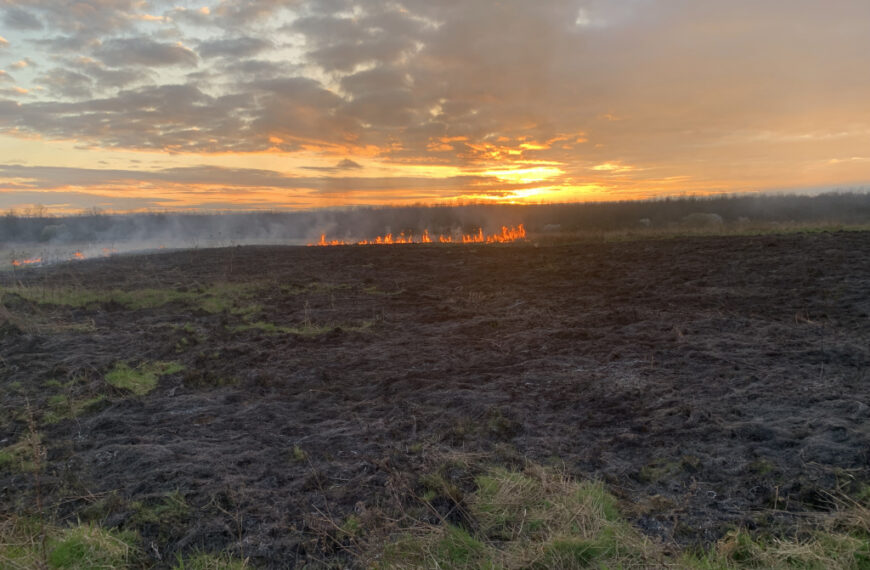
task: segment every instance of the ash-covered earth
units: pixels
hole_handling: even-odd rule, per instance
[[[525,460],[560,465],[577,478],[600,478],[621,501],[630,520],[650,536],[680,545],[711,544],[735,526],[790,534],[802,512],[831,509],[831,497],[853,492],[868,482],[870,438],[870,234],[865,231],[740,237],[695,237],[615,243],[313,247],[239,247],[116,257],[5,273],[0,348],[0,446],[13,446],[28,433],[27,416],[33,414],[46,451],[39,498],[59,520],[94,520],[112,528],[136,528],[155,563],[195,549],[227,550],[268,568],[345,556],[323,538],[325,525],[353,513],[374,525],[414,503],[422,477],[450,453],[472,454],[484,462],[516,465]],[[33,473],[0,468],[0,513],[31,509],[35,493]],[[140,396],[105,380],[120,363],[134,369],[167,362],[154,390]],[[142,517],[140,505],[179,496],[188,507],[159,525]]]

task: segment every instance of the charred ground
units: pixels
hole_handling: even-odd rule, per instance
[[[461,468],[445,468],[436,458],[460,452],[497,464],[558,463],[577,478],[599,478],[619,498],[633,523],[652,537],[682,545],[711,544],[735,527],[794,534],[803,513],[831,509],[831,497],[867,492],[870,394],[865,372],[870,361],[870,232],[824,232],[773,236],[711,237],[563,245],[338,247],[334,248],[246,247],[118,257],[5,273],[0,351],[0,381],[3,394],[0,445],[12,459],[28,433],[30,408],[46,455],[41,471],[39,498],[59,520],[95,520],[107,527],[137,529],[153,562],[166,563],[178,552],[227,550],[268,567],[348,556],[330,532],[353,514],[361,524],[382,524],[419,504],[427,475],[439,470],[460,488],[470,480]],[[32,509],[36,492],[32,470],[23,459],[0,462],[0,509],[6,515]],[[157,382],[152,391],[126,388],[111,380],[128,369]],[[462,518],[449,497],[429,497],[436,514]]]

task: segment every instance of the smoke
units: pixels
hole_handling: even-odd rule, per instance
[[[692,197],[646,201],[541,205],[477,204],[450,206],[373,207],[287,212],[257,212],[214,214],[141,213],[129,214],[92,213],[67,217],[19,216],[10,211],[0,219],[0,255],[40,254],[46,261],[71,259],[77,251],[89,258],[110,254],[163,249],[223,247],[241,245],[301,245],[317,242],[321,236],[352,242],[390,233],[420,236],[425,229],[432,234],[458,235],[478,232],[498,233],[502,227],[523,224],[530,233],[553,231],[575,232],[590,231],[602,232],[638,228],[675,228],[697,226],[699,220],[713,220],[725,227],[749,223],[821,223],[870,224],[870,193],[855,191],[813,195],[747,195],[704,198]]]

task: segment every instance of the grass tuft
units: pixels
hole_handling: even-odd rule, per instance
[[[105,378],[108,383],[115,387],[128,390],[137,395],[144,395],[156,388],[160,376],[173,374],[184,370],[184,366],[175,362],[162,362],[144,363],[132,369],[126,362],[118,362],[111,371],[107,373]]]
[[[97,526],[82,525],[61,530],[49,555],[49,563],[52,567],[57,568],[81,570],[103,568],[118,568],[126,566],[129,560],[132,548],[131,544],[136,540],[136,536],[129,533],[116,533],[110,532]]]
[[[70,527],[49,526],[34,518],[10,516],[0,521],[0,568],[21,569],[42,568],[79,570],[131,568],[137,552],[134,545],[139,541],[136,533],[110,531],[95,525],[83,524]],[[41,534],[44,528],[47,535],[47,555],[43,556],[41,545]]]
[[[569,569],[592,568],[676,568],[690,570],[771,569],[870,570],[870,508],[863,502],[841,499],[836,513],[818,518],[802,530],[800,539],[760,537],[743,530],[732,531],[709,551],[682,552],[676,547],[651,541],[621,516],[616,499],[599,482],[575,481],[551,468],[530,464],[520,471],[496,467],[488,468],[475,478],[475,490],[465,493],[462,503],[467,513],[461,524],[417,522],[366,555],[381,568]],[[447,493],[443,477],[428,474],[421,481],[430,499]]]
[[[552,469],[530,464],[523,471],[514,471],[499,467],[490,468],[475,478],[475,491],[464,496],[469,522],[467,527],[447,524],[430,527],[429,531],[404,536],[386,548],[383,555],[384,567],[421,568],[541,568],[623,567],[650,563],[657,556],[652,543],[622,519],[615,500],[599,482],[577,482]],[[422,482],[425,488],[445,492],[444,483],[434,476],[426,476]]]

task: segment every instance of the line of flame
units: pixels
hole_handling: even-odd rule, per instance
[[[37,258],[21,259],[12,259],[11,262],[12,266],[17,267],[28,265],[43,264],[43,257],[35,257]],[[70,260],[83,260],[88,257],[81,251],[76,251],[71,254]],[[119,251],[115,248],[102,248],[102,253],[103,257],[109,257]]]
[[[307,244],[310,246],[372,245],[385,245],[423,243],[472,243],[505,243],[525,239],[526,231],[522,223],[515,227],[502,226],[500,233],[486,235],[482,228],[475,233],[463,235],[457,238],[448,234],[440,234],[436,240],[431,237],[428,230],[424,230],[418,239],[411,234],[401,233],[397,235],[390,233],[370,239],[353,242],[337,239],[327,240],[325,234],[321,234],[319,242]]]

